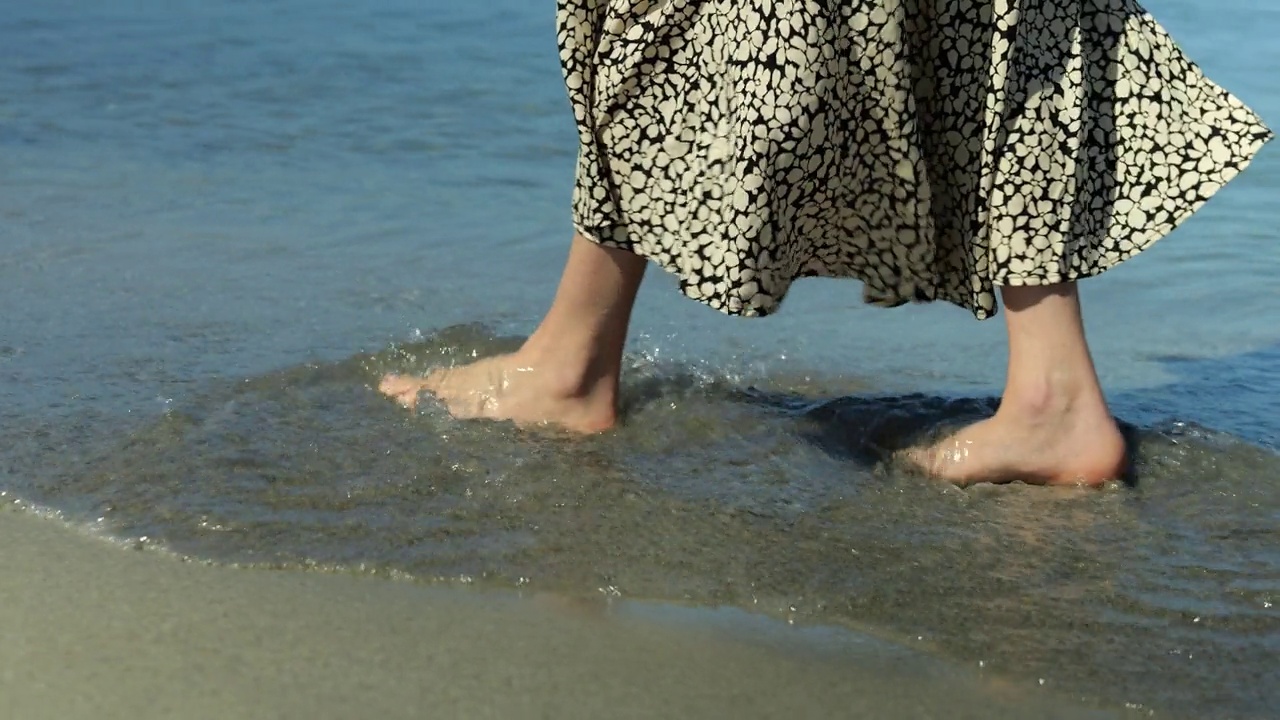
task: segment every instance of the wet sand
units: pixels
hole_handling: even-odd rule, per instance
[[[789,629],[772,622],[716,617],[718,612],[633,603],[571,603],[546,596],[532,599],[344,575],[254,570],[182,562],[159,553],[127,550],[54,521],[11,511],[1,511],[0,538],[6,549],[0,561],[0,715],[7,718],[331,718],[720,717],[746,718],[1113,717],[1073,706],[1043,690],[1004,687],[931,658],[844,633],[814,643],[812,632]]]

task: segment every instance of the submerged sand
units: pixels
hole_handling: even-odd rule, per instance
[[[0,513],[0,639],[0,717],[9,718],[476,718],[816,718],[1113,717],[1068,703],[1045,690],[1008,687],[925,655],[842,631],[797,630],[735,611],[691,610],[647,603],[570,601],[547,596],[520,597],[345,575],[236,569],[181,561],[159,553],[127,550],[56,521],[5,510]]]

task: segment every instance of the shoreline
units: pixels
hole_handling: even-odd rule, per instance
[[[631,601],[594,605],[544,595],[531,598],[337,574],[235,569],[124,549],[51,518],[0,510],[0,598],[0,713],[7,717],[111,718],[342,717],[416,718],[421,717],[666,717],[1085,718],[1118,717],[1120,713],[1094,710],[1046,692],[1005,688],[910,649],[895,650],[882,641],[833,630],[818,644],[772,620],[740,611],[705,610]]]

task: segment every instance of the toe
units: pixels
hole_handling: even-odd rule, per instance
[[[416,406],[418,393],[422,383],[421,379],[392,374],[384,376],[379,385],[379,391],[390,398],[395,400],[404,407],[411,409]]]
[[[395,374],[387,374],[381,380],[378,387],[379,391],[388,396],[397,396],[402,394],[410,381],[409,378]]]
[[[937,451],[935,446],[923,446],[906,449],[902,451],[899,456],[906,464],[918,472],[930,477],[937,476]]]
[[[443,388],[450,371],[442,368],[431,372],[421,379],[419,387],[424,390],[434,393],[438,392]]]

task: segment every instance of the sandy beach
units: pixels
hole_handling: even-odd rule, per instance
[[[412,718],[787,717],[876,718],[1107,717],[1072,707],[1042,690],[1012,691],[907,651],[889,651],[880,641],[830,635],[818,645],[774,622],[681,622],[683,610],[633,603],[592,604],[445,589],[371,578],[216,567],[118,547],[52,520],[7,510],[0,514],[0,540],[6,548],[0,563],[0,715],[6,718]]]

